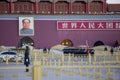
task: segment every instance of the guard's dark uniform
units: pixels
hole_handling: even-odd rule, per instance
[[[24,59],[24,65],[26,65],[26,67],[29,67],[30,62],[29,58],[29,54],[30,50],[28,46],[26,46],[25,54]],[[28,70],[30,69],[26,69],[26,72],[30,71]]]

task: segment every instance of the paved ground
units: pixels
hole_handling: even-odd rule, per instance
[[[93,73],[93,69],[89,69],[88,71],[88,75],[85,73],[87,72],[86,69],[82,69],[80,73],[80,70],[78,69],[72,69],[72,70],[67,68],[61,69],[44,69],[43,67],[42,72],[44,73],[42,73],[43,75],[42,80],[120,80],[120,68],[118,69],[110,69],[112,70],[110,71],[115,73],[113,74],[108,75],[108,79],[106,79],[107,74],[106,73],[107,70],[104,68],[102,69],[102,73],[101,75],[97,73],[97,71],[100,69],[96,69],[96,72],[94,72]],[[33,68],[32,63],[29,67],[29,72],[25,72],[25,67],[23,63],[21,64],[16,64],[18,65],[11,63],[7,65],[4,63],[0,63],[0,80],[9,80],[7,79],[12,80],[32,80],[32,66]],[[87,65],[85,66],[89,66],[91,65]],[[116,66],[118,66],[117,64]],[[93,77],[94,76],[96,77]]]

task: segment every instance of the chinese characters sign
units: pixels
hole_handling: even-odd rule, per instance
[[[120,30],[120,21],[57,21],[57,30]]]

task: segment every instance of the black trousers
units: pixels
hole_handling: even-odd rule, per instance
[[[29,68],[28,70],[29,65],[27,63],[26,66],[26,72],[29,72]]]

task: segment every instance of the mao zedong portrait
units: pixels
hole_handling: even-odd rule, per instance
[[[28,19],[23,19],[22,22],[22,29],[20,29],[20,34],[24,34],[28,35],[29,34],[33,34],[33,29],[30,28],[31,21]]]

